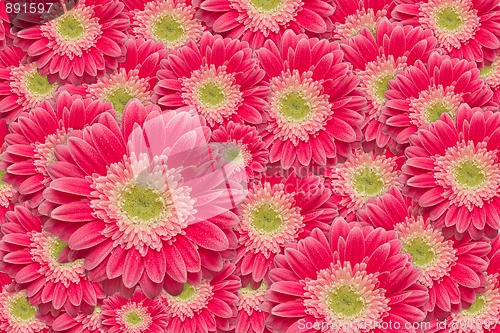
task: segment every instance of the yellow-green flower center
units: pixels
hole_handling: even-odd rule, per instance
[[[303,97],[300,93],[296,92],[290,92],[281,99],[280,108],[281,113],[288,118],[297,121],[303,120],[305,118],[311,113],[311,108],[310,104],[307,99]]]
[[[455,31],[462,27],[462,19],[459,13],[454,9],[450,7],[446,7],[438,12],[436,17],[436,21],[439,27],[444,30],[449,31]]]
[[[459,164],[456,168],[454,173],[455,177],[455,180],[459,183],[461,187],[468,189],[475,189],[479,187],[483,184],[486,179],[486,174],[484,169],[477,165],[475,161],[468,160]]]
[[[9,305],[10,313],[17,321],[22,322],[28,322],[34,320],[37,310],[37,308],[31,305],[26,297],[22,294],[18,294],[18,295],[14,297],[11,301]]]
[[[61,18],[58,22],[58,31],[60,35],[66,39],[74,40],[80,38],[84,34],[85,28],[84,23],[74,15],[68,15]]]
[[[171,15],[166,15],[159,18],[153,25],[153,31],[157,38],[163,42],[168,43],[174,42],[180,40],[184,35],[184,30],[182,25]]]
[[[403,251],[411,255],[412,259],[412,262],[416,267],[423,268],[427,266],[433,262],[436,256],[436,252],[434,248],[430,245],[428,241],[421,237],[416,237],[403,244]]]
[[[199,96],[200,100],[205,106],[214,107],[220,106],[224,102],[226,98],[223,90],[220,86],[213,82],[207,82],[200,87]]]
[[[329,309],[334,313],[342,317],[353,317],[361,313],[365,306],[363,298],[352,288],[348,286],[340,286],[334,290],[328,295],[327,302]]]
[[[60,240],[61,239],[55,238],[54,239],[50,245],[50,253],[55,261],[57,262],[59,261],[59,257],[61,253],[67,245],[67,243]]]
[[[33,95],[38,96],[44,96],[49,95],[52,91],[54,85],[50,84],[46,76],[40,75],[36,69],[33,73],[26,78],[26,85],[28,89]]]
[[[130,326],[134,327],[139,326],[144,322],[143,318],[140,313],[136,310],[131,310],[130,312],[126,313],[125,318],[126,323]]]
[[[474,303],[472,303],[470,307],[467,309],[462,310],[462,314],[463,313],[467,315],[475,315],[481,312],[484,308],[486,304],[486,299],[484,295],[476,295],[476,299]]]
[[[243,157],[241,154],[241,150],[239,146],[237,145],[235,145],[228,148],[224,151],[223,155],[226,161],[237,163],[243,162]]]
[[[134,185],[124,192],[121,197],[122,210],[130,219],[137,219],[140,221],[148,221],[157,217],[164,211],[165,205],[161,195],[150,189],[142,187],[138,185]]]
[[[379,195],[384,191],[385,187],[384,181],[380,175],[375,171],[368,167],[357,170],[354,174],[353,179],[353,185],[356,191],[363,196],[368,197],[375,197]]]
[[[117,111],[119,115],[122,115],[125,107],[130,100],[136,97],[126,89],[122,88],[116,88],[111,91],[105,98],[105,100],[112,103],[113,104],[113,108]]]
[[[389,81],[394,79],[394,75],[385,75],[379,78],[378,78],[374,84],[373,90],[375,95],[379,100],[384,101],[386,100],[385,94],[389,89]]]
[[[258,10],[262,12],[271,12],[275,10],[280,6],[281,2],[281,0],[250,0],[252,5]]]
[[[256,229],[265,233],[271,233],[279,229],[282,224],[282,220],[281,216],[272,206],[265,204],[258,206],[252,213],[251,220],[252,224]]]
[[[427,118],[429,122],[434,122],[440,119],[440,118],[443,113],[447,113],[451,116],[453,116],[452,110],[446,105],[444,103],[440,102],[436,102],[431,105],[427,110]]]
[[[196,292],[196,288],[190,284],[186,283],[185,282],[182,292],[178,295],[175,297],[180,300],[185,301],[192,299],[195,296]]]
[[[483,66],[480,71],[480,76],[483,78],[488,78],[494,73],[495,69],[496,68],[492,65],[488,65],[490,66]]]

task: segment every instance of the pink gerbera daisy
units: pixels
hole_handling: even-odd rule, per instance
[[[55,333],[72,333],[76,332],[81,333],[105,333],[104,327],[102,325],[102,308],[97,305],[92,313],[88,314],[81,312],[75,316],[71,316],[66,313],[62,313],[56,318],[54,320],[51,325],[52,331]]]
[[[103,281],[107,294],[119,290],[125,295],[139,284],[147,297],[154,297],[160,293],[162,285],[168,290],[179,290],[185,282],[196,283],[201,279],[202,271],[217,271],[222,267],[224,251],[236,247],[236,239],[232,230],[237,223],[237,216],[230,211],[242,200],[240,186],[226,179],[224,169],[212,168],[219,165],[219,160],[209,157],[216,153],[207,144],[210,134],[201,117],[185,111],[172,111],[159,115],[156,111],[149,114],[137,107],[129,108],[133,102],[128,104],[124,111],[121,131],[115,119],[108,114],[103,115],[97,123],[85,129],[82,138],[75,136],[70,137],[60,160],[51,164],[50,171],[54,178],[44,195],[50,205],[44,213],[51,217],[45,224],[68,243],[69,248],[78,252],[77,257],[85,257],[84,266],[92,280]]]
[[[287,248],[284,254],[276,257],[276,267],[270,273],[271,285],[267,295],[266,308],[270,310],[269,325],[272,332],[299,332],[306,324],[310,327],[309,331],[340,332],[347,329],[352,333],[365,332],[401,332],[394,323],[398,323],[402,327],[412,327],[410,323],[423,321],[426,315],[421,309],[428,300],[426,288],[417,283],[419,271],[411,265],[410,258],[407,254],[401,253],[402,245],[393,231],[363,227],[358,223],[347,223],[341,217],[334,221],[328,235],[316,229],[311,232],[310,236]],[[414,328],[406,332],[415,332]],[[392,325],[387,325],[390,320]]]
[[[26,290],[16,291],[9,287],[4,287],[0,294],[0,332],[5,333],[48,333],[50,328],[38,315],[38,308],[30,303],[26,295]]]
[[[339,39],[346,39],[351,38],[359,34],[363,28],[368,28],[374,35],[376,32],[376,28],[378,23],[381,19],[390,15],[394,6],[394,0],[333,0],[333,3],[336,9],[331,18],[335,25],[334,34],[334,38]]]
[[[238,307],[238,313],[235,326],[234,333],[270,333],[269,329],[266,326],[265,322],[269,314],[262,308],[265,300],[265,294],[268,289],[267,283],[263,280],[255,287],[250,283],[243,287],[238,291],[239,299],[237,307]]]
[[[357,211],[365,207],[366,203],[371,200],[382,197],[387,193],[392,186],[403,187],[398,179],[401,166],[403,162],[403,157],[397,157],[388,152],[384,154],[378,155],[374,152],[366,153],[361,150],[356,150],[353,157],[343,164],[340,164],[330,171],[328,176],[331,180],[332,194],[332,199],[339,207],[341,216],[349,220],[355,219]]]
[[[130,299],[125,299],[119,295],[115,295],[104,300],[102,307],[101,320],[104,332],[116,333],[120,332],[127,333],[164,333],[167,325],[168,315],[166,307],[162,303],[160,299],[148,299],[140,290],[136,290]]]
[[[493,101],[500,105],[500,57],[496,57],[493,61],[485,61],[482,65],[480,69],[480,77],[484,79],[493,92]]]
[[[304,178],[299,178],[295,173],[291,173],[287,178],[275,177],[266,177],[259,183],[255,183],[250,187],[246,197],[239,208],[241,217],[240,223],[236,229],[238,233],[240,246],[237,251],[237,255],[235,261],[242,275],[251,275],[255,282],[260,282],[267,274],[269,269],[273,267],[275,256],[283,252],[284,247],[289,243],[294,242],[307,236],[313,228],[327,230],[331,221],[338,215],[337,210],[330,200],[331,192],[325,186],[321,177],[311,176]]]
[[[352,63],[360,79],[360,87],[368,100],[367,115],[364,130],[364,139],[372,146],[385,147],[390,141],[390,137],[382,132],[383,123],[379,119],[381,111],[387,100],[385,93],[389,88],[389,82],[409,66],[414,64],[419,59],[425,63],[436,46],[436,40],[430,31],[426,31],[420,28],[414,28],[397,23],[392,23],[386,19],[382,19],[378,24],[374,35],[368,29],[364,29],[359,35],[344,42],[343,47],[346,59]]]
[[[75,93],[105,102],[111,102],[120,117],[127,103],[134,98],[140,101],[144,106],[152,104],[153,89],[157,82],[156,74],[160,68],[160,61],[165,57],[166,52],[161,43],[157,43],[151,40],[147,41],[143,39],[129,39],[125,42],[126,54],[125,61],[120,63],[116,71],[98,79],[94,83],[77,86],[64,86],[69,92]]]
[[[39,106],[43,100],[52,100],[55,92],[57,88],[57,84],[50,84],[45,76],[40,75],[35,63],[26,63],[26,54],[18,47],[12,46],[0,52],[0,104],[3,106],[0,108],[1,116],[9,122],[15,120],[22,111],[28,111]]]
[[[199,7],[198,17],[204,21],[215,32],[231,38],[237,38],[248,42],[253,49],[261,47],[267,39],[278,43],[286,29],[291,29],[296,33],[307,33],[313,35],[329,35],[334,27],[330,18],[335,9],[330,0],[274,0],[270,1],[256,0],[197,0],[192,3]]]
[[[84,260],[67,261],[67,254],[68,250],[67,244],[54,235],[48,232],[42,228],[42,217],[33,215],[26,207],[19,205],[6,214],[6,220],[1,229],[4,236],[0,242],[1,262],[1,269],[13,278],[20,288],[26,289],[26,294],[32,304],[39,306],[42,313],[57,312],[63,309],[71,315],[76,315],[80,309],[87,311],[97,305],[97,300],[104,297],[101,285],[88,280],[84,270]]]
[[[212,133],[211,141],[215,143],[224,143],[225,152],[224,157],[234,165],[234,171],[233,180],[247,182],[259,177],[266,169],[266,165],[268,161],[268,151],[258,132],[254,127],[232,122],[230,122],[225,126],[221,126]]]
[[[357,89],[358,80],[352,73],[348,64],[343,62],[343,54],[338,44],[301,35],[297,35],[289,29],[277,44],[270,40],[256,52],[270,80],[270,91],[268,97],[269,107],[268,111],[269,121],[263,134],[265,142],[269,144],[271,162],[280,162],[281,167],[286,169],[314,164],[322,166],[344,160],[350,155],[352,146],[361,138],[360,128],[363,120],[362,110],[366,103]]]
[[[147,1],[124,0],[125,5],[131,10],[131,23],[130,32],[133,36],[162,43],[167,50],[173,50],[186,45],[189,40],[193,40],[198,43],[205,28],[200,21],[195,16],[196,10],[191,4],[191,0],[159,0]]]
[[[58,159],[54,153],[56,145],[65,144],[69,133],[73,130],[80,130],[95,121],[100,114],[110,112],[114,114],[111,105],[78,96],[71,96],[68,92],[62,92],[54,102],[42,101],[40,105],[28,113],[21,114],[17,121],[10,124],[11,134],[7,135],[5,140],[7,144],[6,148],[2,155],[1,167],[5,170],[4,181],[14,187],[21,196],[20,200],[28,201],[32,207],[37,207],[43,199],[42,192],[51,179],[48,173],[48,167]]]
[[[232,264],[225,264],[220,270],[212,279],[208,280],[203,279],[199,283],[193,284],[186,283],[181,292],[175,295],[164,292],[161,294],[160,298],[167,308],[167,312],[169,317],[166,332],[184,333],[201,332],[227,332],[233,327],[233,318],[235,318],[237,313],[236,306],[238,299],[237,292],[241,285],[239,278],[233,274],[236,267]]]
[[[419,60],[405,72],[398,75],[396,80],[390,82],[390,88],[386,93],[387,101],[382,111],[381,121],[385,123],[384,131],[399,144],[405,147],[408,145],[408,138],[418,130],[421,126],[438,120],[443,113],[447,113],[454,119],[459,106],[464,102],[471,107],[488,107],[492,109],[496,106],[491,100],[493,94],[491,90],[479,76],[479,71],[474,63],[465,60],[453,59],[434,52],[426,63]]]
[[[455,121],[446,113],[440,119],[421,129],[414,136],[410,137],[410,147],[406,149],[407,163],[402,167],[406,180],[406,191],[421,206],[438,228],[445,228],[446,234],[455,233],[457,237],[465,233],[470,234],[475,240],[485,234],[492,238],[497,235],[500,228],[500,167],[498,163],[497,150],[500,143],[497,129],[500,125],[500,114],[479,109],[472,109],[464,104],[458,110],[455,116]]]
[[[262,80],[264,76],[263,70],[258,66],[257,61],[252,55],[252,51],[246,42],[226,38],[206,32],[198,44],[193,41],[169,55],[168,59],[162,61],[163,69],[158,72],[159,82],[155,90],[159,104],[169,109],[187,105],[195,108],[199,114],[203,116],[211,127],[230,121],[244,122],[254,125],[263,123],[265,119],[262,114],[267,105],[263,98],[266,96],[268,89]]]
[[[397,5],[392,14],[393,18],[400,20],[406,25],[421,26],[426,29],[430,29],[438,40],[438,45],[444,49],[453,57],[479,62],[486,60],[493,61],[500,46],[500,8],[496,1],[484,0],[395,0]]]
[[[22,30],[16,34],[15,44],[25,50],[32,60],[36,62],[41,75],[48,75],[51,80],[68,81],[73,84],[79,84],[83,81],[92,82],[96,76],[117,68],[119,58],[124,55],[125,50],[124,45],[126,38],[125,32],[129,26],[129,20],[123,12],[124,4],[117,0],[80,0],[77,5],[63,14],[41,25]]]

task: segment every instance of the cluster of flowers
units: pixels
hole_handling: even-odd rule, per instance
[[[59,15],[44,13],[6,16],[5,5],[0,16],[0,132],[1,143],[0,222],[0,333],[202,333],[206,332],[263,333],[335,332],[374,333],[390,332],[463,333],[500,332],[500,0],[81,0],[69,6],[61,1]]]

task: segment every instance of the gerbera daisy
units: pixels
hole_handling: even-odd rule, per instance
[[[50,217],[46,225],[68,243],[69,248],[79,252],[78,257],[85,257],[84,266],[92,280],[104,281],[105,292],[132,290],[139,284],[146,295],[153,297],[159,294],[163,284],[167,290],[182,288],[182,284],[197,282],[201,277],[201,270],[217,271],[222,267],[224,251],[237,246],[232,229],[237,223],[237,216],[230,211],[241,201],[241,186],[224,178],[223,170],[211,167],[220,165],[219,161],[210,157],[210,148],[207,144],[210,133],[201,117],[184,111],[172,111],[162,114],[139,112],[129,103],[124,112],[121,132],[115,119],[109,114],[102,115],[99,122],[84,129],[83,137],[71,136],[65,148],[67,153],[51,165],[50,172],[55,178],[43,195],[51,205],[45,213]]]
[[[345,160],[351,154],[351,149],[361,137],[360,129],[363,119],[362,109],[366,104],[359,91],[355,89],[359,81],[351,72],[349,64],[343,62],[343,54],[338,44],[301,35],[297,35],[289,29],[278,44],[270,40],[256,52],[270,80],[269,105],[268,113],[269,121],[263,134],[265,142],[269,145],[271,162],[280,162],[281,167],[286,169],[314,164],[321,166],[341,160]]]
[[[330,18],[335,9],[332,3],[326,0],[275,0],[271,1],[253,0],[196,0],[192,3],[201,9],[196,15],[217,33],[229,37],[248,41],[252,48],[256,49],[262,46],[267,39],[278,43],[286,29],[291,29],[296,33],[307,33],[313,35],[329,35],[334,27]]]
[[[416,134],[410,138],[410,146],[405,152],[408,159],[402,169],[406,179],[406,191],[423,209],[424,213],[428,213],[437,228],[444,228],[447,235],[454,232],[458,238],[465,233],[470,234],[474,240],[485,234],[492,238],[497,235],[500,228],[500,166],[497,160],[497,150],[500,143],[497,129],[500,124],[500,113],[472,109],[464,103],[457,111],[454,121],[448,114],[444,114],[440,119],[418,130]]]
[[[12,46],[0,52],[0,103],[2,106],[0,109],[1,116],[9,122],[15,120],[22,111],[28,111],[39,106],[43,100],[53,100],[55,92],[57,88],[57,84],[50,84],[45,76],[40,75],[35,63],[26,63],[26,54],[18,47]]]
[[[187,105],[195,108],[199,114],[205,118],[209,126],[214,127],[227,121],[244,122],[254,125],[263,123],[265,119],[262,114],[267,105],[263,98],[267,95],[268,89],[262,80],[265,72],[258,66],[257,61],[252,55],[252,51],[246,42],[226,38],[206,32],[202,37],[199,44],[191,40],[186,46],[180,48],[161,63],[163,69],[158,72],[159,83],[155,89],[157,102],[168,109],[173,109]]]
[[[6,221],[1,227],[3,237],[0,243],[1,269],[13,278],[20,288],[26,289],[26,294],[32,304],[39,306],[42,313],[46,313],[50,311],[56,312],[63,309],[71,315],[76,315],[80,309],[87,311],[97,305],[97,299],[105,297],[100,284],[89,281],[84,271],[84,260],[69,261],[67,257],[67,244],[54,235],[42,229],[43,222],[41,217],[33,215],[28,208],[18,204],[13,211],[7,213],[5,217]]]
[[[291,173],[286,179],[278,176],[263,178],[260,183],[251,184],[245,199],[239,208],[241,217],[240,223],[236,229],[239,237],[239,245],[235,262],[242,275],[251,275],[255,282],[260,282],[274,265],[274,259],[276,255],[282,253],[285,246],[307,236],[313,228],[327,230],[331,221],[338,215],[336,207],[330,200],[331,191],[325,187],[323,179],[317,176],[309,176],[305,178],[299,178],[295,173]]]
[[[105,333],[104,328],[102,325],[102,320],[101,316],[102,312],[102,308],[100,306],[96,306],[91,314],[87,314],[82,312],[78,313],[76,316],[71,316],[66,313],[61,314],[51,323],[51,328],[54,333],[71,333],[75,332],[82,333]]]
[[[26,290],[14,291],[13,288],[4,287],[0,294],[0,332],[11,333],[47,333],[50,327],[38,317],[38,308],[30,303],[26,295]]]
[[[447,113],[454,119],[459,106],[464,102],[471,107],[486,107],[493,109],[497,107],[491,100],[493,94],[491,90],[479,76],[479,71],[474,63],[465,60],[453,59],[447,56],[443,56],[434,51],[426,63],[419,60],[405,72],[398,75],[396,79],[390,83],[390,88],[386,93],[387,101],[382,111],[381,121],[385,123],[384,131],[399,144],[406,148],[408,144],[408,138],[418,130],[421,126],[438,120],[443,113]]]
[[[238,313],[235,326],[234,333],[270,333],[269,329],[266,326],[265,321],[269,315],[268,312],[263,309],[263,304],[265,300],[265,293],[268,289],[267,283],[263,280],[255,287],[250,283],[239,289],[238,293],[239,299],[237,307],[238,309]]]
[[[117,0],[80,0],[76,6],[63,14],[39,26],[30,27],[21,31],[16,34],[15,44],[26,51],[32,61],[36,62],[40,74],[49,76],[50,81],[58,80],[63,82],[68,81],[73,84],[79,84],[83,81],[90,83],[99,75],[117,68],[119,58],[123,56],[125,51],[124,45],[127,35],[123,32],[129,28],[129,20],[124,12],[123,14],[124,4]]]
[[[496,57],[494,61],[485,61],[480,68],[480,77],[484,79],[493,92],[493,101],[498,104],[500,103],[500,57]]]
[[[366,153],[361,150],[356,150],[353,157],[343,164],[339,164],[328,173],[332,189],[332,199],[339,207],[341,215],[349,220],[355,219],[356,212],[365,207],[366,203],[370,200],[382,197],[387,193],[392,186],[402,187],[403,184],[398,180],[401,166],[405,159],[401,156],[397,157],[388,152],[384,154],[378,155],[374,152]]]
[[[148,299],[140,290],[136,290],[130,299],[126,299],[117,294],[104,300],[102,307],[101,319],[104,332],[142,333],[161,333],[165,332],[168,316],[166,307],[162,303],[160,299]]]
[[[269,326],[273,332],[299,332],[306,324],[318,331],[340,332],[344,329],[354,332],[383,332],[378,328],[385,324],[384,332],[400,332],[394,323],[398,323],[402,327],[408,327],[409,323],[423,321],[426,315],[421,309],[428,300],[426,288],[417,283],[419,271],[411,265],[409,256],[401,252],[402,245],[394,231],[387,231],[380,228],[363,227],[358,223],[347,223],[341,217],[334,221],[328,235],[317,229],[311,232],[310,236],[287,248],[285,253],[276,257],[276,267],[270,273],[271,284],[270,289],[266,294],[267,299],[265,305],[270,311]],[[392,320],[392,326],[387,324]],[[416,332],[411,329],[407,332]]]
[[[259,177],[266,169],[269,154],[258,132],[254,127],[231,122],[226,125],[220,127],[212,133],[211,142],[224,144],[223,148],[225,149],[224,156],[230,163],[234,165],[234,169],[233,180],[247,182]]]
[[[97,79],[95,83],[76,86],[67,85],[63,87],[72,93],[75,93],[105,102],[111,102],[120,117],[127,103],[134,98],[140,101],[144,106],[152,104],[153,89],[157,82],[156,74],[160,68],[160,61],[165,57],[166,52],[161,43],[157,43],[151,40],[147,41],[143,39],[129,39],[125,42],[126,54],[125,61],[120,63],[116,71],[107,75]]]
[[[381,19],[390,15],[394,6],[394,1],[390,0],[333,0],[335,11],[331,18],[335,25],[334,32],[334,38],[339,39],[346,39],[351,38],[359,34],[363,28],[368,28],[374,35],[376,32],[376,28],[378,23]]]
[[[500,9],[496,1],[482,0],[395,0],[397,5],[392,14],[393,18],[414,26],[421,26],[432,31],[438,40],[438,45],[444,49],[453,57],[479,62],[486,60],[493,61],[500,46]]]
[[[166,49],[170,51],[186,45],[189,40],[193,40],[197,43],[205,29],[200,20],[195,17],[196,10],[191,4],[191,0],[155,0],[147,2],[143,1],[128,0],[124,0],[124,2],[131,12],[131,23],[130,32],[132,36],[163,43]]]
[[[390,137],[382,132],[383,123],[379,119],[381,111],[387,100],[385,93],[389,88],[389,82],[409,66],[414,64],[419,59],[425,63],[436,46],[436,40],[430,31],[403,25],[399,23],[392,23],[386,19],[381,19],[377,26],[375,34],[372,34],[370,30],[364,29],[359,35],[345,41],[342,45],[346,60],[352,63],[360,79],[359,86],[364,93],[368,101],[367,114],[364,129],[364,138],[369,146],[377,146],[383,148],[390,142]]]
[[[58,159],[55,153],[55,147],[60,144],[64,144],[71,130],[79,130],[94,122],[100,114],[109,112],[114,115],[115,113],[111,105],[89,99],[85,99],[76,95],[72,96],[67,92],[62,92],[54,102],[42,101],[40,105],[28,113],[21,114],[17,121],[10,124],[11,134],[7,135],[5,140],[7,144],[6,148],[2,155],[1,169],[6,171],[4,178],[5,182],[12,185],[19,193],[22,201],[28,201],[32,207],[37,207],[43,199],[42,192],[51,179],[48,173],[48,167]]]
[[[232,264],[226,264],[220,270],[212,279],[208,280],[203,279],[199,283],[193,284],[186,283],[181,292],[175,295],[163,292],[160,297],[167,310],[169,317],[166,332],[184,333],[199,332],[227,332],[233,327],[233,320],[236,316],[237,312],[236,305],[238,301],[237,292],[241,285],[239,278],[233,274],[236,267]]]

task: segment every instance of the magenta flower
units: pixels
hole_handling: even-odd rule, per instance
[[[25,290],[17,291],[9,287],[4,287],[2,291],[0,291],[0,332],[31,333],[49,333],[50,326],[37,316],[37,307],[32,305],[27,299]]]
[[[269,120],[262,139],[269,145],[271,162],[280,162],[281,168],[288,169],[292,167],[299,169],[301,166],[334,164],[338,161],[343,161],[350,156],[352,147],[357,144],[361,136],[360,129],[363,119],[362,110],[365,104],[360,92],[355,89],[358,81],[351,71],[348,64],[343,61],[343,54],[338,44],[301,35],[297,35],[289,29],[277,44],[269,40],[256,52],[270,80],[269,105],[268,114]]]
[[[256,125],[264,122],[263,110],[268,106],[264,99],[269,89],[263,84],[264,71],[258,67],[257,60],[252,55],[252,51],[246,42],[221,37],[207,32],[203,35],[198,45],[192,40],[185,46],[179,49],[162,62],[163,69],[158,72],[159,81],[155,91],[158,104],[171,110],[183,106],[190,106],[196,109],[198,113],[204,117],[210,127],[214,128],[229,121],[240,122]]]
[[[93,312],[89,314],[84,313],[80,312],[75,316],[71,316],[66,313],[61,314],[52,321],[51,327],[54,333],[71,333],[75,332],[84,333],[105,333],[104,329],[102,325],[102,320],[101,316],[102,312],[102,308],[100,306],[96,306]]]
[[[296,0],[253,1],[245,0],[197,0],[192,3],[200,8],[197,16],[213,29],[215,33],[222,34],[227,37],[236,38],[248,42],[253,49],[261,47],[266,40],[272,40],[277,44],[287,28],[297,33],[307,33],[311,35],[329,35],[334,27],[330,18],[335,9],[330,0],[306,0],[302,1]]]
[[[430,31],[426,31],[420,28],[414,28],[397,23],[392,23],[386,19],[382,19],[378,24],[374,35],[368,29],[364,29],[360,35],[345,41],[342,45],[346,60],[351,62],[360,79],[359,86],[368,100],[367,114],[363,131],[365,140],[370,147],[375,145],[384,149],[388,143],[392,149],[393,142],[389,142],[391,138],[382,131],[383,123],[379,120],[381,111],[387,100],[386,93],[389,89],[389,82],[409,66],[420,60],[425,63],[436,46],[436,40]]]
[[[430,29],[438,40],[438,46],[447,51],[452,57],[479,62],[486,60],[493,61],[496,56],[496,52],[500,47],[499,35],[500,19],[500,9],[495,1],[485,0],[395,0],[397,5],[392,14],[393,18],[400,20],[406,25],[421,26],[426,29]]]
[[[493,110],[497,107],[495,103],[491,101],[493,94],[484,81],[479,76],[479,72],[475,63],[443,56],[434,51],[427,62],[417,61],[414,66],[410,66],[405,72],[398,75],[396,79],[390,83],[390,88],[386,93],[387,101],[382,111],[381,121],[385,123],[384,131],[400,145],[407,146],[409,137],[417,131],[421,126],[438,120],[443,113],[448,113],[454,120],[459,107],[463,102],[472,107],[486,107]]]
[[[334,221],[331,230],[326,234],[317,229],[312,231],[310,236],[287,248],[285,253],[276,257],[276,267],[270,273],[271,284],[267,296],[266,308],[271,312],[269,326],[272,332],[298,332],[303,326],[317,327],[321,324],[336,327],[339,332],[350,327],[362,327],[364,332],[382,332],[380,325],[389,321],[396,322],[405,328],[405,323],[423,321],[427,314],[421,309],[428,300],[426,288],[417,283],[420,273],[411,264],[409,256],[401,252],[402,244],[397,238],[395,232],[364,227],[357,223],[347,223],[341,217]],[[395,333],[399,330],[389,328],[382,331]]]
[[[402,169],[406,179],[406,191],[429,215],[437,228],[444,228],[447,235],[455,233],[457,237],[467,232],[474,239],[479,239],[485,234],[490,237],[496,236],[500,228],[498,215],[500,211],[500,170],[497,160],[497,147],[500,143],[496,135],[497,124],[500,124],[500,114],[471,108],[464,104],[458,110],[454,120],[447,114],[443,114],[442,118],[420,129],[410,140],[410,147],[406,149],[407,162]]]
[[[252,285],[255,283],[249,283],[238,291],[239,298],[237,308],[238,308],[238,312],[235,325],[234,333],[270,333],[270,330],[266,326],[266,320],[269,314],[263,307],[265,299],[265,294],[268,289],[267,283],[264,280],[254,286]]]
[[[41,25],[28,28],[21,31],[16,34],[15,44],[25,50],[32,60],[36,63],[41,75],[49,76],[51,82],[56,80],[63,82],[68,81],[73,84],[89,83],[93,81],[95,77],[117,68],[119,58],[123,56],[125,51],[124,46],[126,35],[122,32],[127,30],[129,26],[129,21],[123,11],[124,5],[118,0],[107,1],[103,0],[80,0],[76,6],[62,15]]]

